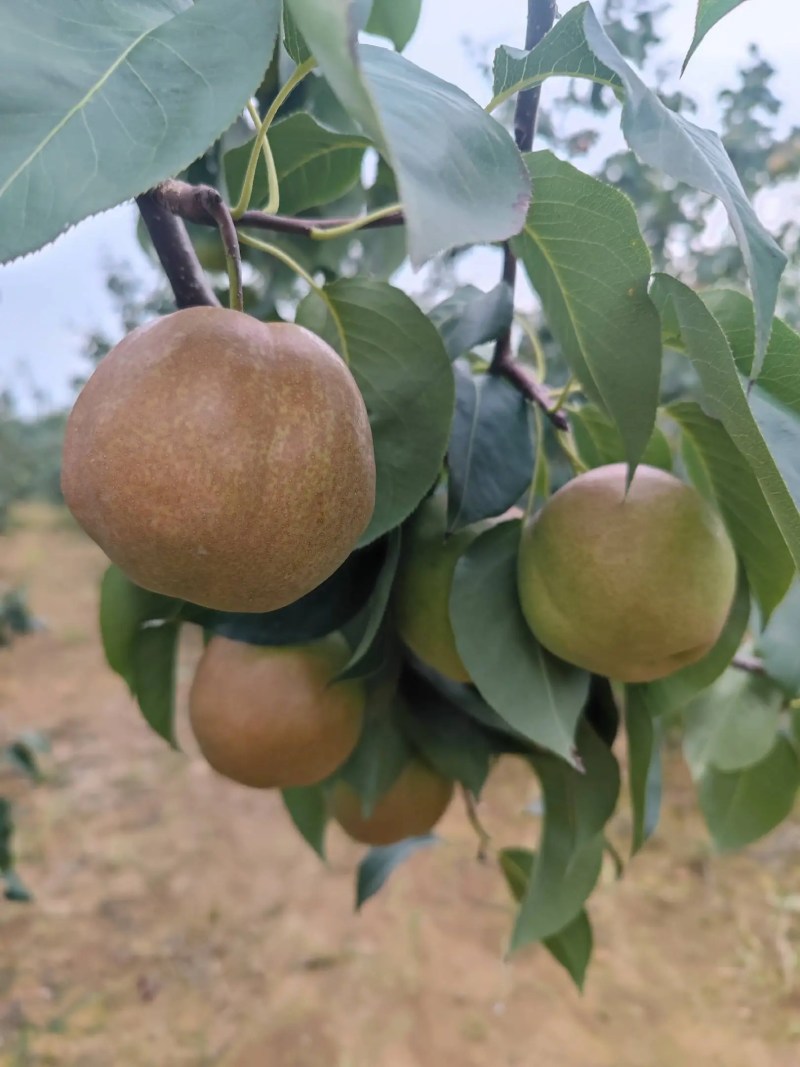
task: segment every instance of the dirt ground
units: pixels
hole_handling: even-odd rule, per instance
[[[57,512],[27,507],[10,537],[0,539],[0,581],[26,582],[34,609],[49,628],[0,652],[0,744],[22,729],[41,729],[53,742],[46,783],[36,787],[2,770],[0,791],[16,801],[18,869],[37,899],[29,905],[0,902],[0,1066],[90,1067],[512,1067],[800,1067],[800,819],[743,856],[712,856],[678,755],[669,760],[665,813],[658,835],[618,883],[609,868],[590,906],[598,946],[584,997],[579,996],[558,966],[539,947],[502,961],[511,920],[509,897],[496,869],[476,863],[474,835],[457,804],[440,826],[446,843],[416,855],[358,917],[353,911],[353,876],[360,850],[334,831],[329,838],[330,863],[325,868],[297,836],[276,796],[239,788],[214,776],[185,741],[188,754],[173,754],[144,726],[123,685],[103,665],[95,624],[97,585],[105,563],[101,554]],[[522,812],[536,788],[521,765],[511,761],[496,768],[480,810],[498,845],[536,842],[538,820]],[[190,634],[182,651],[181,685],[183,697],[199,647]],[[630,823],[623,807],[611,829],[617,846],[624,849]]]

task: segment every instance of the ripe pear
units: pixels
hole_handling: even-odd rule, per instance
[[[67,424],[61,481],[66,502],[79,523],[129,578],[146,589],[224,611],[265,612],[281,608],[314,589],[344,562],[368,524],[374,507],[375,467],[370,426],[363,399],[346,365],[324,341],[299,326],[282,323],[264,324],[242,313],[202,306],[167,315],[133,331],[101,362],[78,398]]]
[[[431,831],[447,809],[453,794],[454,783],[439,774],[420,759],[414,758],[405,767],[389,790],[378,800],[369,816],[364,816],[361,799],[354,789],[340,779],[332,791],[331,806],[333,816],[352,839],[373,846],[383,846],[395,843],[408,837],[425,835]]]
[[[627,465],[614,464],[589,471],[566,484],[524,528],[519,551],[518,578],[522,610],[532,631],[544,647],[566,661],[621,682],[649,682],[701,659],[713,647],[723,628],[736,591],[737,557],[720,517],[698,492],[665,471],[639,465],[626,496]]]
[[[334,634],[308,645],[284,647],[258,647],[216,636],[209,643],[199,663],[190,692],[190,723],[203,755],[217,772],[244,785],[264,789],[317,784],[334,772],[353,751],[360,734],[366,697],[363,681],[331,682],[349,659],[348,645],[340,635]]]
[[[470,682],[470,677],[457,650],[450,614],[449,602],[456,567],[459,560],[479,534],[498,522],[523,516],[521,509],[513,508],[499,518],[486,520],[447,536],[447,492],[443,486],[422,504],[404,531],[403,543],[396,587],[396,614],[399,633],[406,645],[424,662],[452,680],[459,682]]]

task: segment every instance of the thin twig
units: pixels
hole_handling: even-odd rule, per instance
[[[479,848],[477,857],[480,862],[486,862],[491,845],[491,838],[481,823],[477,811],[475,799],[471,791],[462,784],[461,790],[465,805],[468,821],[475,832],[479,842]]]
[[[761,675],[765,674],[766,670],[763,662],[756,657],[743,653],[738,653],[733,659],[731,665],[735,668],[752,674]]]
[[[558,428],[565,429],[569,426],[566,417],[562,412],[553,410],[548,391],[532,377],[530,373],[513,358],[511,351],[511,332],[510,328],[498,336],[490,369],[491,373],[507,379],[527,398],[538,405]],[[515,142],[522,153],[531,151],[534,135],[541,90],[540,85],[519,94],[516,107],[514,123]],[[555,18],[556,0],[528,0],[528,17],[525,47],[529,50],[536,46],[552,27]],[[510,242],[505,242],[502,279],[514,292],[517,273],[517,260],[510,247]]]
[[[231,307],[240,312],[244,310],[242,268],[241,251],[238,235],[230,209],[218,192],[216,197],[212,197],[209,201],[208,210],[215,218],[225,250],[231,295]]]
[[[137,197],[137,204],[142,218],[147,228],[157,254],[173,291],[177,307],[181,309],[196,306],[219,306],[219,301],[202,268],[183,221],[156,197],[152,191]]]

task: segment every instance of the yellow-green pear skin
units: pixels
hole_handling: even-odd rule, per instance
[[[522,610],[533,633],[544,647],[564,660],[619,682],[651,682],[699,660],[711,650],[723,630],[735,594],[737,574],[736,554],[720,517],[696,490],[664,471],[639,465],[626,496],[627,465],[617,464],[594,469],[568,482],[525,526],[520,543],[518,579]]]
[[[165,316],[133,331],[102,361],[79,396],[66,428],[62,476],[64,498],[78,522],[130,579],[144,588],[212,608],[240,612],[269,612],[297,600],[329,577],[347,558],[371,519],[375,497],[375,466],[371,431],[363,399],[349,370],[335,352],[317,336],[293,324],[261,322],[242,313],[214,307],[196,307]]]
[[[379,799],[370,815],[363,815],[361,798],[352,787],[341,779],[336,783],[332,792],[331,808],[333,816],[351,838],[359,842],[373,846],[386,846],[412,836],[422,836],[430,832],[445,812],[452,798],[454,787],[453,781],[445,778],[421,760],[412,758],[383,797]]]
[[[350,650],[341,634],[334,634],[308,645],[281,647],[258,647],[216,636],[208,644],[198,666],[190,693],[190,723],[201,750],[210,765],[221,775],[253,788],[281,788],[313,785],[330,776],[350,755],[359,739],[366,698],[365,684],[360,680],[332,681],[349,660]]]
[[[440,488],[422,504],[404,531],[396,589],[396,615],[399,634],[407,646],[425,663],[455,682],[472,681],[458,653],[450,617],[449,602],[457,562],[479,534],[502,519],[522,516],[520,509],[513,509],[500,519],[486,520],[447,536],[447,489]]]

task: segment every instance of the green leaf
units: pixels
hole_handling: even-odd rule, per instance
[[[390,226],[361,230],[358,235],[358,240],[361,247],[360,272],[381,280],[388,280],[400,267],[406,259],[406,239],[405,226]],[[375,182],[366,191],[366,212],[371,212],[398,202],[398,194],[394,175],[384,160],[380,158]]]
[[[176,664],[178,638],[180,627],[179,623],[169,622],[141,629],[136,637],[132,657],[133,686],[141,712],[151,728],[174,748],[178,748],[174,725]]]
[[[298,66],[311,58],[311,53],[295,21],[288,4],[283,3],[283,41],[287,52]]]
[[[635,856],[654,831],[658,821],[661,797],[660,780],[660,736],[653,719],[650,707],[642,697],[642,686],[626,686],[626,725],[628,756],[628,766],[633,824],[631,856]]]
[[[619,431],[610,419],[594,405],[586,405],[578,411],[571,413],[570,420],[579,454],[584,463],[591,468],[622,462],[625,460],[625,449]],[[668,442],[662,431],[656,426],[642,457],[642,463],[668,471],[672,471],[673,463],[671,450]]]
[[[396,868],[413,854],[421,849],[436,844],[439,839],[433,835],[408,838],[393,845],[372,848],[359,864],[357,875],[356,898],[356,911],[360,910],[364,903],[379,891]]]
[[[592,956],[594,944],[591,924],[586,910],[582,909],[578,915],[571,923],[558,933],[544,940],[545,947],[570,975],[579,991],[583,991],[587,969]]]
[[[528,403],[515,388],[504,380],[490,374],[474,375],[468,366],[459,361],[455,364],[456,404],[448,454],[448,532],[452,533],[481,520],[501,515],[518,502],[530,484],[534,469],[534,451],[528,418]]]
[[[459,653],[479,692],[501,717],[526,738],[568,760],[573,759],[575,729],[588,694],[589,674],[557,659],[539,645],[525,622],[519,603],[517,589],[517,556],[521,523],[511,519],[478,536],[457,564],[450,602],[450,612]]]
[[[583,712],[585,718],[594,731],[609,748],[613,746],[619,730],[620,718],[619,708],[616,701],[611,684],[608,679],[598,675],[592,675],[591,679],[588,699]]]
[[[339,680],[364,676],[361,670],[368,658],[386,614],[400,556],[401,540],[401,528],[390,531],[387,539],[388,543],[384,563],[366,607],[367,617],[362,635],[348,662],[338,676]]]
[[[388,545],[382,540],[362,549],[356,549],[333,575],[311,592],[286,607],[267,613],[228,613],[186,604],[182,606],[180,616],[183,621],[194,623],[217,635],[255,645],[276,646],[299,644],[317,640],[345,626],[364,609],[384,568]]]
[[[641,460],[653,432],[659,391],[662,347],[659,318],[647,292],[651,268],[650,254],[640,232],[632,203],[619,191],[587,175],[548,152],[536,152],[525,157],[536,189],[522,235],[512,241],[512,249],[523,261],[533,287],[542,300],[547,320],[570,367],[591,399],[609,413],[623,439],[626,459],[634,466]]]
[[[766,674],[781,686],[788,698],[796,698],[800,693],[800,656],[798,652],[800,645],[800,580],[795,580],[787,596],[773,614],[765,630],[759,638],[755,648],[755,654],[761,658]]]
[[[544,796],[544,823],[541,843],[511,939],[510,952],[558,933],[576,918],[595,885],[600,872],[604,850],[603,828],[614,812],[619,792],[619,769],[613,754],[584,721],[578,733],[578,746],[584,770],[578,771],[552,755],[533,756],[531,760],[540,779]]]
[[[11,802],[0,795],[0,873],[5,875],[13,868],[13,858],[11,846],[14,828]]]
[[[795,572],[795,565],[756,478],[747,461],[734,444],[722,423],[708,416],[697,403],[680,402],[669,406],[668,412],[679,424],[694,446],[695,454],[711,487],[738,554],[746,570],[751,589],[762,610],[767,619],[786,594]]]
[[[453,359],[486,342],[493,341],[505,331],[511,328],[513,317],[513,299],[510,287],[505,283],[501,283],[487,294],[471,285],[459,287],[453,294],[429,312],[429,316],[441,334],[449,357]]]
[[[341,280],[326,287],[326,295],[334,305],[346,337],[350,368],[364,397],[372,429],[377,472],[377,495],[374,515],[362,542],[372,541],[405,520],[437,479],[447,447],[453,414],[455,386],[451,366],[438,333],[430,321],[405,293],[383,282],[358,278]],[[298,307],[297,322],[319,334],[341,352],[341,342],[328,308],[312,293]]]
[[[327,806],[324,791],[320,785],[286,788],[282,790],[283,802],[295,826],[306,841],[322,860],[325,861],[325,834],[328,818]]]
[[[757,352],[752,377],[758,376],[768,341],[777,298],[778,285],[787,261],[786,256],[760,222],[742,187],[733,165],[718,136],[693,124],[678,114],[668,109],[658,96],[646,87],[604,32],[591,6],[587,4],[584,10],[584,26],[587,42],[597,58],[617,73],[625,88],[622,122],[622,129],[628,143],[639,159],[678,181],[717,197],[724,205],[744,258],[755,300],[757,325]]]
[[[402,727],[402,720],[393,689],[381,679],[370,684],[362,731],[356,748],[343,766],[336,773],[336,777],[344,780],[361,798],[363,815],[368,818],[377,802],[390,789],[413,756],[413,748]]]
[[[15,769],[35,783],[43,782],[44,776],[40,768],[36,750],[22,738],[17,738],[8,745],[4,751],[5,758]]]
[[[82,219],[127,200],[184,169],[230,126],[257,88],[271,59],[279,27],[281,0],[197,0],[192,6],[182,0],[143,0],[113,5],[103,0],[83,0],[75,13],[59,0],[40,0],[33,15],[29,0],[8,0],[0,6],[0,98],[11,103],[0,118],[0,262],[39,248]]]
[[[729,345],[719,324],[695,292],[669,275],[659,274],[654,277],[652,296],[660,311],[671,305],[681,330],[683,342],[703,385],[709,413],[721,421],[735,445],[748,461],[796,565],[800,566],[800,481],[795,465],[800,452],[800,419],[777,411],[757,386],[752,389],[749,403]]]
[[[742,641],[750,620],[750,596],[746,576],[740,571],[736,595],[724,628],[716,644],[703,659],[655,682],[627,686],[628,699],[639,701],[650,710],[652,716],[661,716],[683,708],[700,692],[714,683],[728,667]]]
[[[337,133],[322,126],[308,112],[297,112],[270,127],[269,138],[280,186],[280,210],[283,215],[294,216],[311,208],[330,203],[346,193],[359,182],[364,151],[370,142],[362,136]],[[251,141],[225,154],[224,161],[227,181],[232,201],[236,201],[242,186],[252,148]],[[262,154],[257,165],[252,197],[253,207],[263,207],[269,195],[266,167]]]
[[[410,257],[416,267],[438,252],[453,247],[506,239],[521,229],[530,194],[529,181],[511,136],[463,91],[425,71],[390,50],[358,43],[351,29],[351,0],[287,0],[290,10],[338,99],[371,139],[393,169],[406,216]]]
[[[709,768],[699,782],[699,802],[705,820],[716,846],[724,850],[743,848],[764,836],[777,826],[791,813],[800,781],[800,764],[797,753],[789,740],[781,736],[766,759],[744,770],[728,773]]]
[[[428,763],[446,778],[460,782],[476,796],[480,796],[489,773],[491,760],[500,747],[490,731],[483,727],[417,671],[407,667],[400,680],[400,692],[403,698],[401,706],[401,721],[404,731]]]
[[[683,747],[685,758],[694,778],[698,780],[710,767],[727,772],[737,771],[763,761],[772,749],[776,740],[783,701],[783,693],[770,679],[731,667],[727,670],[714,685],[707,689],[685,709]]]
[[[4,896],[6,900],[14,902],[28,903],[34,899],[31,893],[24,884],[15,870],[12,869],[5,872],[4,877],[5,886],[4,891]]]
[[[537,46],[528,52],[502,45],[495,53],[494,65],[492,109],[517,92],[534,87],[550,76],[580,77],[611,86],[618,90],[622,90],[622,82],[611,68],[600,62],[587,43],[584,27],[585,4],[579,4],[564,15]]]
[[[145,590],[131,582],[117,566],[111,564],[104,574],[101,585],[100,602],[100,629],[105,656],[110,668],[123,677],[133,692],[133,651],[136,637],[142,624],[148,621],[173,617],[180,608],[180,603],[169,597]]]
[[[706,35],[720,19],[740,5],[745,0],[698,0],[698,5],[694,38],[682,66],[682,72],[685,71],[687,65],[696,50]]]
[[[370,16],[366,26],[366,32],[391,39],[398,51],[402,51],[411,39],[418,23],[423,0],[374,0]]]
[[[593,949],[593,936],[590,922],[585,909],[581,909],[577,917],[558,933],[544,939],[543,944],[553,956],[569,973],[579,990],[583,990],[586,972]],[[499,851],[499,863],[517,903],[525,895],[535,860],[535,853],[522,848],[509,848]]]

